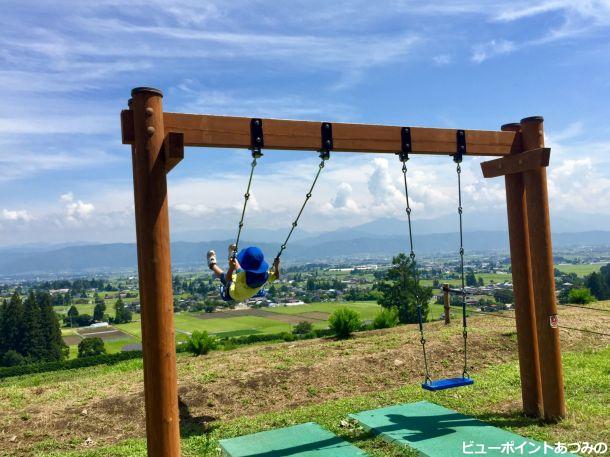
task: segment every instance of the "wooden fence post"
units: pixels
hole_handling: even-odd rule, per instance
[[[550,224],[546,168],[541,168],[524,172],[523,177],[526,197],[527,223],[530,242],[532,277],[535,304],[543,403],[545,421],[555,421],[564,418],[566,413],[559,329],[557,325],[557,308],[555,291],[554,270]],[[538,116],[521,119],[522,146],[524,151],[544,147],[543,118]]]
[[[445,325],[449,325],[450,323],[450,301],[449,288],[449,284],[443,284],[442,287],[443,296],[444,310],[444,321]]]
[[[146,408],[146,424],[148,457],[179,457],[180,451],[175,343],[173,319],[173,299],[165,158],[162,150],[164,137],[162,94],[159,90],[150,88],[137,88],[132,91],[132,105],[135,140],[134,163],[134,187],[136,226],[138,246],[142,337],[144,365],[144,381]]]

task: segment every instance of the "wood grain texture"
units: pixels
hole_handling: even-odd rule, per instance
[[[168,174],[180,161],[184,159],[184,136],[180,133],[169,132],[165,137],[164,144],[165,168]]]
[[[164,128],[166,134],[171,132],[184,134],[184,146],[227,148],[249,148],[251,144],[250,135],[250,118],[176,113],[164,113]],[[392,126],[338,123],[333,123],[333,131],[334,151],[347,152],[395,153],[401,150],[401,126]],[[288,150],[319,150],[321,145],[320,122],[270,119],[263,119],[265,145],[265,149]],[[466,130],[467,155],[478,156],[506,156],[518,148],[515,132]],[[444,129],[417,127],[411,127],[412,154],[453,155],[457,149],[455,129]],[[130,144],[129,132],[130,114],[127,110],[122,116],[123,130],[123,143]]]
[[[178,457],[180,453],[179,425],[175,341],[173,318],[173,299],[166,173],[163,152],[164,137],[162,99],[160,94],[148,91],[134,91],[132,103],[135,135],[134,172],[136,227],[139,261],[139,269],[142,337],[144,366],[144,383],[146,411],[147,447],[149,457]]]
[[[481,167],[484,178],[490,178],[525,172],[526,171],[548,166],[550,159],[550,148],[538,148],[498,159],[482,162]]]

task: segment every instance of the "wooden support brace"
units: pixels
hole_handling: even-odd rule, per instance
[[[550,148],[537,148],[522,153],[480,163],[484,178],[490,178],[515,174],[548,166],[550,159]]]
[[[180,133],[169,132],[165,137],[164,142],[164,146],[165,168],[167,174],[184,158],[184,136]]]

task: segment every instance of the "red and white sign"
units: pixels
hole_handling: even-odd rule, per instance
[[[558,328],[558,316],[556,315],[551,315],[550,318],[550,324],[551,328]]]

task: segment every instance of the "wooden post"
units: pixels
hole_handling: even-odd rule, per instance
[[[534,306],[534,297],[531,270],[530,250],[523,177],[522,173],[505,175],[505,180],[508,220],[508,227],[512,273],[515,312],[523,410],[526,415],[532,417],[541,417],[543,410],[542,391],[539,362],[538,340],[536,330],[536,316]],[[503,131],[520,131],[520,124],[514,123],[501,126]]]
[[[442,287],[443,294],[444,312],[444,321],[445,325],[449,325],[450,323],[450,301],[449,288],[449,284],[443,284]]]
[[[150,88],[137,88],[132,91],[132,103],[135,143],[134,166],[134,188],[137,240],[138,244],[142,338],[144,363],[144,381],[146,408],[147,449],[149,457],[179,457],[180,451],[175,344],[173,317],[173,300],[165,158],[162,150],[164,137],[162,94],[159,90]]]
[[[538,341],[544,415],[546,421],[555,421],[564,418],[566,414],[559,330],[557,326],[557,308],[555,291],[554,270],[550,224],[546,168],[541,168],[524,172],[523,177],[526,196],[527,222],[530,244],[531,261]],[[522,147],[524,151],[544,147],[543,117],[530,117],[521,120]]]

